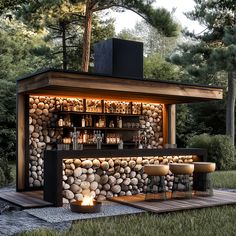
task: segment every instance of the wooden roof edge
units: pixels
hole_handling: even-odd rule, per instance
[[[39,70],[33,73],[27,75],[23,77],[17,78],[17,82],[19,82],[26,79],[29,79],[36,76],[49,73],[50,74],[54,72],[58,73],[63,73],[74,74],[83,75],[100,77],[115,78],[128,80],[141,81],[145,81],[157,83],[169,84],[176,85],[180,85],[192,87],[196,87],[212,89],[222,89],[225,87],[219,86],[205,85],[199,84],[181,83],[182,82],[168,81],[152,79],[145,79],[145,78],[141,80],[139,78],[127,77],[122,77],[105,74],[92,73],[88,72],[83,72],[75,70],[67,70],[52,68],[44,68],[46,69]]]

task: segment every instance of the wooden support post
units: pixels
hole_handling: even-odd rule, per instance
[[[16,179],[16,190],[19,191],[23,191],[29,186],[25,185],[28,183],[28,169],[29,147],[28,149],[29,143],[29,124],[28,126],[29,112],[28,106],[29,100],[29,96],[24,94],[17,94],[17,158]]]
[[[176,106],[175,104],[171,104],[169,105],[168,106],[168,143],[171,144],[176,144]]]
[[[167,104],[163,104],[163,145],[167,144],[169,139],[168,134],[169,136],[168,131],[168,106]]]

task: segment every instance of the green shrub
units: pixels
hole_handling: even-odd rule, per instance
[[[13,178],[11,174],[11,168],[9,167],[8,160],[5,158],[0,158],[0,168],[3,172],[5,180],[5,184],[11,183],[13,180]]]
[[[211,137],[209,134],[203,134],[199,135],[196,135],[192,137],[188,140],[187,145],[188,147],[197,148],[203,148],[208,150],[210,146],[211,140],[212,135]]]
[[[218,170],[224,170],[233,169],[235,166],[235,149],[233,145],[232,145],[229,137],[225,135],[217,135],[211,136],[207,134],[202,134],[193,137],[188,140],[188,145],[189,147],[198,148],[202,148],[207,149],[208,153],[207,160],[213,162],[215,162]]]
[[[1,167],[0,169],[0,186],[4,186],[6,183],[6,181],[4,173]]]

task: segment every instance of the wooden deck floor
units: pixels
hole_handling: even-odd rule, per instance
[[[224,191],[214,190],[214,196],[210,197],[199,197],[195,196],[191,199],[172,199],[163,201],[153,202],[145,201],[145,196],[146,195],[142,194],[131,196],[126,196],[114,197],[109,200],[128,205],[145,210],[156,213],[163,213],[192,209],[210,207],[223,205],[236,204],[236,193],[228,192]]]
[[[53,204],[49,202],[44,201],[43,198],[43,191],[39,191],[21,192],[15,192],[13,189],[12,191],[0,192],[0,199],[2,199],[20,207],[25,209],[30,208],[35,208],[52,206]]]

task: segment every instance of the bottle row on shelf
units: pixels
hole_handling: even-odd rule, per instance
[[[88,127],[99,128],[121,128],[119,129],[126,128],[139,128],[140,126],[139,121],[137,122],[131,121],[133,122],[127,121],[123,121],[122,117],[118,116],[116,117],[118,118],[114,119],[107,120],[105,116],[99,116],[99,118],[95,117],[93,119],[92,115],[88,115],[84,116],[83,115],[81,119],[76,119],[74,123],[71,121],[71,117],[68,115],[63,118],[63,116],[61,116],[57,122],[57,126],[62,127],[75,127],[73,126],[84,128]]]
[[[70,134],[66,137],[62,138],[57,145],[57,149],[60,150],[70,150],[72,147],[72,150],[82,150],[84,144],[95,144],[97,148],[97,149],[101,149],[102,144],[116,144],[118,145],[118,149],[123,149],[123,141],[122,137],[118,134],[113,133],[111,134],[107,134],[106,136],[99,130],[93,131],[93,133],[88,133],[86,129],[84,132],[77,131],[74,127],[74,131],[69,133]]]

